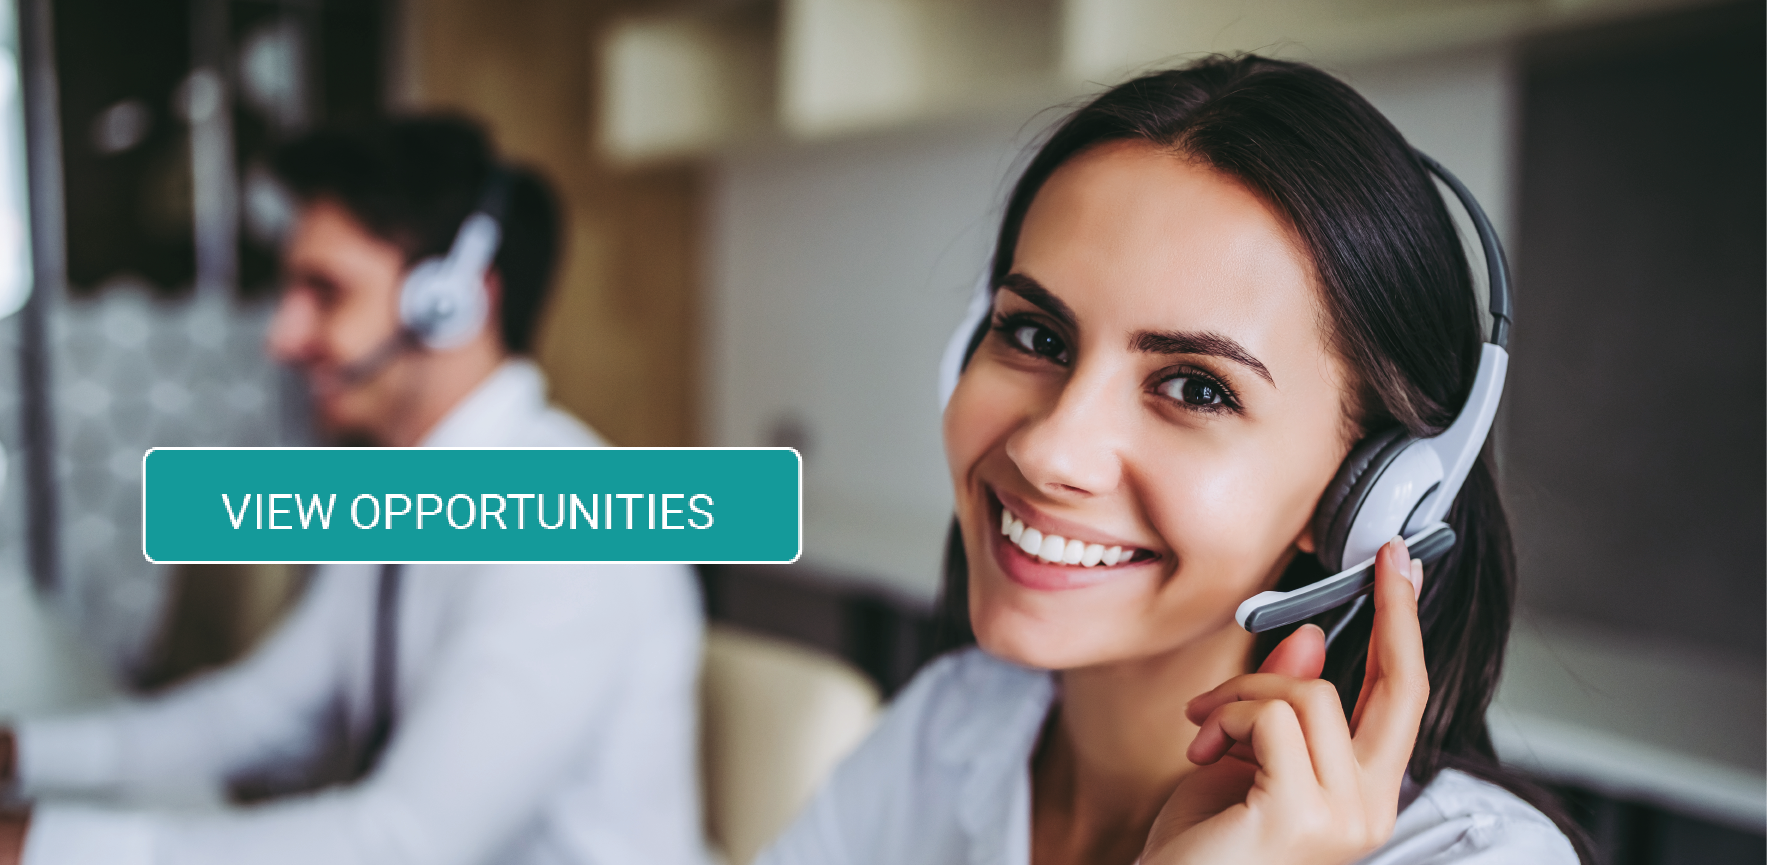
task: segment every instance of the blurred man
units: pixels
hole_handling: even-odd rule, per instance
[[[0,822],[0,865],[25,865],[188,863],[696,863],[702,861],[695,753],[695,689],[701,624],[694,585],[686,568],[661,565],[411,565],[326,565],[279,630],[242,662],[155,698],[88,715],[31,721],[0,733],[0,782],[14,778],[21,792],[99,794],[112,803],[203,782],[266,801],[246,808],[170,811],[46,803]],[[483,133],[462,121],[418,118],[362,134],[321,133],[291,146],[279,157],[278,172],[303,205],[284,257],[287,284],[267,337],[271,353],[306,373],[323,431],[336,443],[394,446],[598,446],[597,435],[546,402],[542,373],[526,359],[554,260],[558,231],[551,195],[535,176],[496,165]],[[415,263],[448,253],[470,213],[488,213],[502,229],[494,260],[481,276],[484,322],[438,342],[400,313],[402,284]],[[318,791],[266,798],[288,788]]]

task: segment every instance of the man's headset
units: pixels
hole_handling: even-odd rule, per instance
[[[1489,285],[1489,310],[1494,322],[1487,342],[1483,345],[1472,391],[1452,425],[1437,437],[1412,438],[1400,426],[1368,436],[1353,449],[1322,496],[1312,522],[1317,558],[1334,575],[1293,591],[1260,593],[1240,604],[1235,619],[1248,631],[1261,632],[1302,621],[1354,600],[1358,604],[1335,625],[1330,636],[1335,637],[1373,588],[1373,562],[1381,546],[1396,535],[1405,536],[1412,557],[1431,563],[1447,553],[1456,541],[1455,532],[1442,521],[1481,451],[1497,409],[1508,368],[1507,341],[1513,318],[1511,286],[1504,252],[1492,224],[1471,192],[1451,173],[1426,154],[1413,151],[1422,164],[1449,187],[1470,216],[1483,249]],[[978,284],[965,318],[948,343],[940,364],[940,405],[947,404],[970,354],[979,343],[993,302],[986,276]]]
[[[472,340],[485,327],[490,304],[483,281],[499,249],[511,179],[507,169],[493,165],[477,206],[463,221],[447,254],[424,259],[411,266],[401,285],[399,298],[400,330],[366,356],[342,368],[337,377],[350,386],[369,381],[404,351],[419,347],[436,350],[454,349]]]

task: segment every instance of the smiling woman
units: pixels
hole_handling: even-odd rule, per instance
[[[1509,535],[1487,455],[1476,464],[1445,518],[1461,543],[1426,569],[1396,538],[1376,556],[1374,604],[1332,616],[1334,642],[1314,622],[1253,636],[1234,622],[1235,607],[1260,591],[1290,589],[1319,579],[1320,501],[1356,442],[1375,434],[1438,435],[1452,423],[1472,387],[1483,340],[1473,278],[1448,211],[1425,166],[1391,125],[1346,85],[1311,67],[1249,56],[1213,59],[1138,79],[1107,92],[1066,119],[1041,146],[1009,197],[991,269],[992,313],[974,332],[943,425],[957,513],[947,557],[944,619],[954,650],[923,672],[765,862],[1082,862],[1575,862],[1580,856],[1547,802],[1499,768],[1482,718],[1501,668],[1514,590]]]
[[[974,353],[945,416],[945,439],[968,550],[971,623],[984,646],[1004,657],[1045,668],[1068,669],[1170,651],[1222,630],[1236,602],[1272,584],[1305,538],[1309,515],[1345,451],[1343,365],[1329,349],[1310,263],[1281,218],[1243,185],[1198,162],[1144,141],[1117,141],[1085,150],[1052,175],[1025,214],[1012,267],[995,296],[993,334]],[[1092,591],[1071,595],[1034,590],[1060,580],[1050,566],[993,541],[997,534],[978,530],[1001,506],[1036,530],[1088,541],[1105,534],[1137,552]],[[1234,638],[1251,648],[1251,636],[1226,630]]]

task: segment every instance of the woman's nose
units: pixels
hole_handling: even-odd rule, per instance
[[[1105,383],[1076,376],[1069,379],[1046,414],[1031,419],[1009,438],[1005,449],[1024,477],[1045,494],[1057,497],[1100,495],[1115,490],[1122,478],[1121,441],[1129,420]]]

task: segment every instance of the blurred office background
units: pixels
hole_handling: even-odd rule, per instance
[[[558,400],[621,445],[791,445],[806,455],[806,554],[796,566],[704,568],[708,608],[717,620],[846,659],[887,696],[925,659],[950,497],[937,427],[936,360],[986,259],[1000,201],[1027,146],[1073,102],[1131,74],[1209,51],[1255,50],[1320,63],[1361,89],[1413,140],[1469,183],[1508,241],[1520,288],[1513,374],[1497,441],[1521,556],[1523,608],[1493,726],[1504,757],[1564,791],[1614,863],[1759,862],[1767,857],[1767,399],[1765,18],[1761,4],[1691,0],[599,0],[18,0],[3,18],[0,123],[18,225],[0,220],[0,307],[12,260],[28,262],[29,302],[0,326],[0,441],[9,460],[0,494],[0,715],[78,705],[163,685],[246,651],[301,589],[300,569],[148,565],[139,549],[140,455],[147,446],[292,444],[308,441],[301,389],[258,350],[275,282],[275,239],[290,217],[262,170],[265,149],[311,126],[415,109],[458,109],[485,120],[510,158],[544,168],[566,202],[569,245],[538,351]]]

